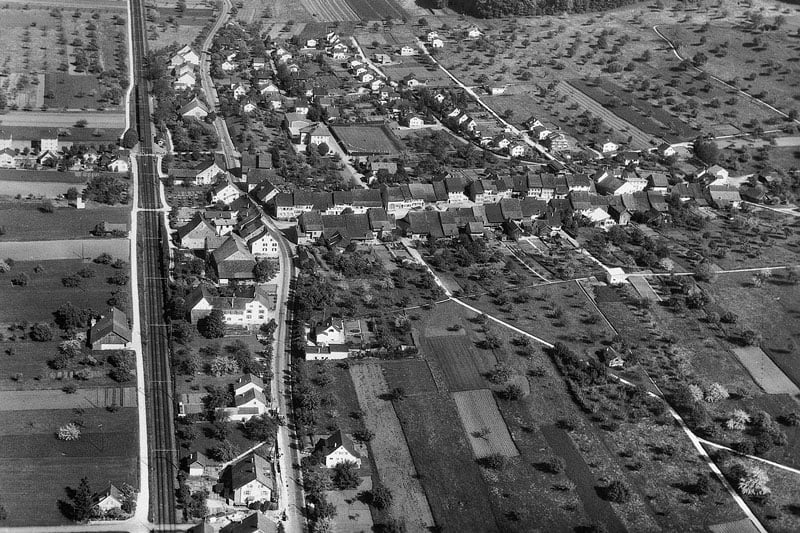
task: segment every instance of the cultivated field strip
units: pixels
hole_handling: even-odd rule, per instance
[[[449,390],[453,391],[482,389],[486,387],[486,381],[482,376],[492,370],[497,363],[497,359],[491,351],[478,349],[467,336],[442,336],[440,337],[422,337],[421,349],[426,358],[433,358],[437,360],[444,374]]]
[[[794,396],[800,394],[800,390],[772,360],[764,352],[760,347],[754,346],[747,347],[733,348],[732,350],[742,364],[747,370],[753,378],[756,383],[768,394],[788,394]]]
[[[300,0],[304,8],[313,16],[315,21],[325,22],[342,21],[356,21],[360,20],[357,14],[351,8],[345,0]]]
[[[500,413],[491,390],[486,389],[456,392],[452,393],[458,413],[476,458],[480,459],[495,454],[511,457],[519,455],[517,448]]]
[[[74,394],[67,394],[60,390],[53,389],[13,391],[0,391],[0,410],[5,411],[55,409],[71,409],[80,408],[85,409],[109,407],[113,405],[121,407],[136,407],[136,387],[106,387],[104,388],[80,389]]]
[[[350,371],[361,409],[364,410],[366,427],[375,433],[370,445],[381,481],[393,493],[393,503],[390,511],[396,518],[405,520],[411,531],[418,531],[433,525],[434,521],[427,499],[418,479],[416,469],[410,454],[403,430],[391,402],[380,398],[388,389],[380,366],[376,363],[352,364]]]

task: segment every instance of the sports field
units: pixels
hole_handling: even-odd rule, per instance
[[[397,155],[403,148],[401,142],[385,125],[353,125],[351,126],[331,126],[331,131],[337,138],[346,152],[350,155],[356,156],[361,155]]]

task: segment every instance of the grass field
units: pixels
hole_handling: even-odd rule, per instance
[[[424,394],[438,391],[427,362],[423,360],[406,359],[395,361],[385,361],[381,363],[382,368],[389,389],[402,388],[407,395]]]
[[[47,96],[44,100],[44,104],[51,108],[60,109],[81,109],[85,108],[96,109],[101,106],[108,110],[120,110],[122,101],[112,102],[98,102],[98,94],[100,90],[97,79],[93,76],[77,75],[60,72],[47,72],[45,76],[44,91]],[[91,121],[91,115],[86,119]]]
[[[410,530],[420,530],[434,524],[430,506],[419,480],[425,472],[415,468],[400,422],[391,402],[380,397],[389,390],[381,371],[381,366],[373,363],[351,365],[350,371],[358,397],[360,407],[364,413],[364,420],[367,428],[374,432],[374,437],[369,444],[381,483],[391,490],[393,495],[393,504],[389,511],[392,516],[407,523]]]
[[[3,504],[9,515],[3,526],[50,526],[69,523],[60,511],[57,500],[66,499],[65,487],[76,487],[82,477],[86,476],[93,490],[100,491],[110,482],[119,487],[124,483],[138,487],[138,447],[136,409],[130,408],[111,413],[104,409],[87,409],[81,414],[70,410],[48,411],[0,411],[0,424],[3,428],[0,438],[0,484],[3,488]],[[66,421],[77,421],[84,427],[80,440],[71,442],[60,441],[54,437],[53,428]]]
[[[476,458],[480,459],[496,453],[508,457],[520,455],[498,409],[492,391],[485,389],[479,390],[456,392],[452,394],[461,421]]]
[[[51,213],[42,212],[39,208],[41,203],[0,202],[0,227],[5,229],[4,235],[0,236],[0,241],[32,241],[68,239],[72,238],[83,239],[90,237],[90,233],[96,225],[104,221],[117,224],[130,222],[130,207],[94,207],[81,210],[70,208],[60,208]]]
[[[7,323],[27,320],[31,322],[52,320],[52,314],[62,303],[71,302],[80,308],[89,308],[100,311],[108,307],[106,301],[116,286],[107,283],[106,279],[118,271],[110,266],[91,263],[87,264],[79,260],[58,260],[35,263],[25,262],[17,262],[9,273],[0,275],[0,299],[5,303],[0,311],[0,322]],[[95,271],[95,277],[83,280],[82,287],[65,287],[62,283],[62,278],[72,275],[86,266]],[[30,277],[30,283],[24,287],[12,286],[9,279],[19,272],[26,272]],[[33,269],[40,264],[45,271],[37,274]]]
[[[30,390],[0,391],[0,405],[4,410],[17,411],[61,410],[103,408],[113,406],[123,408],[136,407],[136,388],[130,386],[124,387],[120,386],[100,388],[85,388],[82,383],[80,388],[74,393],[68,394],[60,390]]]
[[[752,346],[748,347],[733,348],[732,350],[748,371],[758,385],[762,387],[767,394],[785,394],[796,395],[800,394],[800,390],[775,364],[759,347]]]
[[[488,489],[472,456],[472,451],[464,436],[453,401],[449,396],[426,395],[412,397],[393,402],[399,418],[437,525],[445,532],[478,531],[489,533],[498,530],[490,503]]]

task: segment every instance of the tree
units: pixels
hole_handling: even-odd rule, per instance
[[[53,332],[49,325],[42,323],[36,323],[31,329],[30,336],[32,340],[39,342],[45,342],[53,339]]]
[[[616,503],[627,503],[631,498],[630,489],[625,482],[618,480],[614,480],[606,487],[604,492],[607,500]]]
[[[23,287],[28,285],[30,280],[30,276],[25,272],[21,272],[12,278],[11,283],[15,286],[19,286]]]
[[[57,437],[59,440],[70,441],[74,441],[79,439],[81,435],[81,431],[77,424],[71,422],[59,427],[57,433]]]
[[[324,156],[328,154],[330,150],[330,148],[327,143],[322,142],[324,143],[319,144],[317,148],[317,152],[318,152],[320,156]]]
[[[378,509],[386,509],[392,504],[393,495],[389,489],[382,485],[373,488],[369,493],[368,498],[369,504]]]
[[[273,442],[276,434],[278,424],[274,417],[266,414],[251,418],[243,424],[244,434],[248,439],[261,442]]]
[[[726,423],[726,428],[733,430],[744,430],[751,419],[748,413],[741,409],[735,409],[731,414]]]
[[[255,265],[253,271],[257,283],[265,283],[274,278],[277,273],[277,270],[273,261],[267,260],[259,260]]]
[[[211,339],[224,337],[225,333],[224,315],[222,311],[218,309],[214,309],[205,317],[198,322],[198,328],[202,336]]]
[[[87,326],[89,318],[89,311],[79,309],[70,302],[64,302],[54,313],[55,322],[58,327],[64,330],[83,328]]]
[[[208,491],[203,490],[192,493],[190,501],[188,502],[187,509],[189,515],[193,518],[201,519],[205,517],[210,513],[206,502],[208,495]]]
[[[139,137],[138,132],[134,129],[129,129],[124,133],[122,141],[122,147],[130,149],[136,146],[139,141]]]
[[[81,479],[78,487],[71,496],[69,504],[72,519],[77,522],[85,522],[90,517],[94,506],[93,493],[89,485],[88,479],[85,477]]]
[[[729,397],[729,393],[725,387],[719,383],[715,382],[710,385],[705,392],[705,401],[711,403],[715,403],[726,399]]]
[[[716,164],[719,158],[720,154],[719,148],[713,140],[709,140],[698,138],[694,144],[694,152],[696,157],[708,165],[712,165]]]
[[[336,465],[332,478],[333,485],[340,490],[356,489],[360,483],[360,479],[358,475],[358,468],[355,462],[349,461],[343,461]]]
[[[566,463],[564,459],[558,456],[551,456],[546,460],[545,465],[546,470],[551,473],[556,474],[563,472],[566,466]]]
[[[739,477],[738,484],[739,491],[746,496],[758,498],[766,496],[772,492],[767,486],[769,478],[762,468],[755,466],[749,466],[745,467],[739,466],[740,474],[736,477]]]
[[[194,327],[186,321],[181,320],[172,323],[172,335],[173,339],[180,343],[185,345],[191,342],[194,336]]]
[[[513,371],[511,367],[503,363],[498,363],[494,368],[489,374],[488,379],[493,383],[502,385],[507,383],[511,378],[513,374]]]

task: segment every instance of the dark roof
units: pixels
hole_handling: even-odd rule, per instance
[[[523,213],[519,199],[513,198],[515,199],[504,199],[500,200],[500,208],[504,219],[517,220],[521,220],[523,217]]]
[[[337,430],[326,439],[324,439],[324,452],[326,455],[330,453],[341,446],[342,446],[352,455],[357,458],[360,458],[360,455],[356,449],[352,440],[345,434],[341,430]]]
[[[220,533],[273,533],[278,531],[276,523],[271,520],[263,513],[256,511],[239,522],[231,522],[220,530]]]
[[[128,326],[127,315],[115,307],[111,307],[109,313],[98,320],[90,329],[89,336],[92,343],[97,341],[110,334],[114,334],[129,342],[132,337],[131,332]]]
[[[223,475],[223,483],[228,491],[234,491],[249,483],[254,480],[258,481],[263,485],[271,489],[274,487],[270,472],[270,466],[267,460],[256,454],[252,453],[229,466]]]

